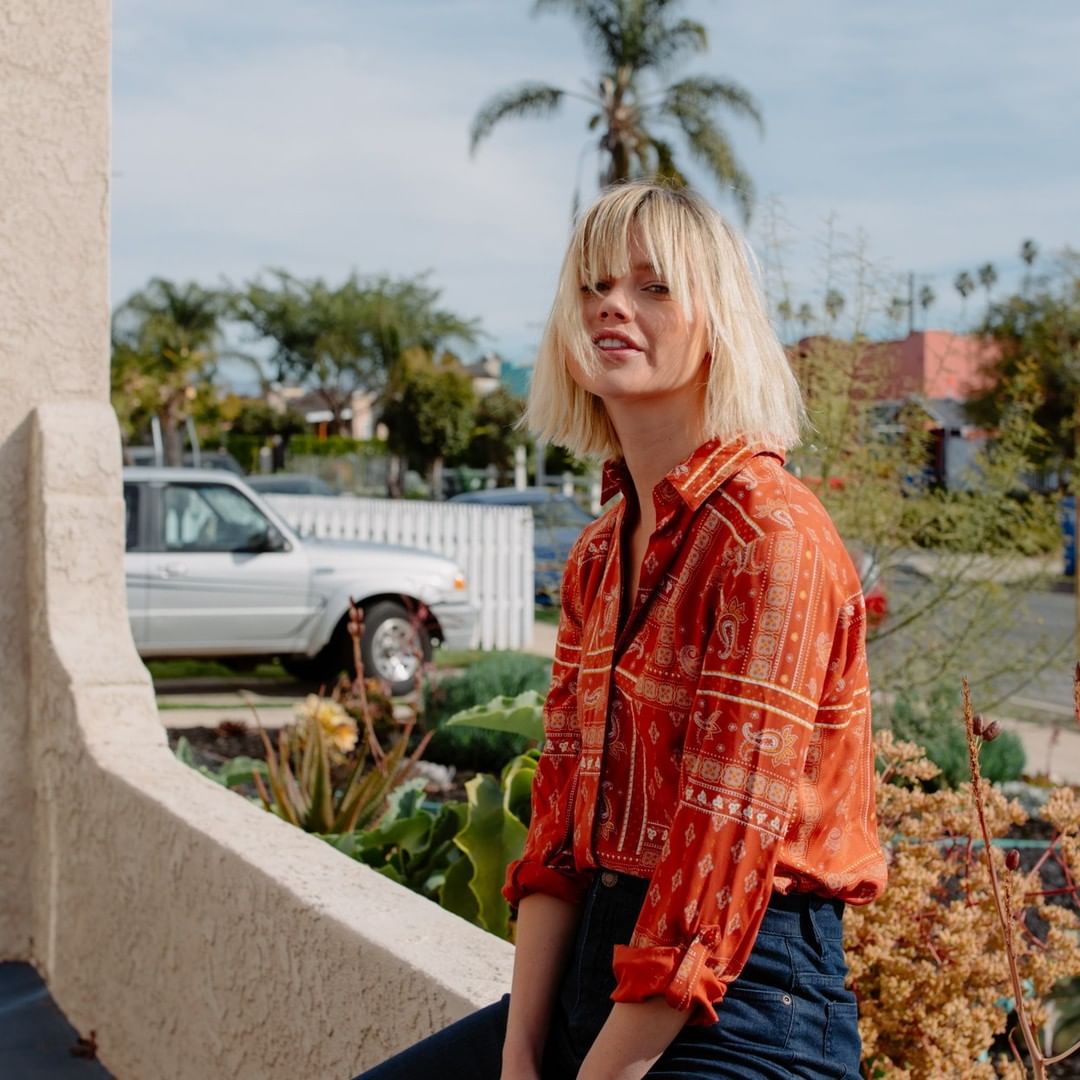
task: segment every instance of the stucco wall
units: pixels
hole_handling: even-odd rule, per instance
[[[0,367],[0,821],[0,959],[28,957],[40,968],[60,1006],[80,1031],[95,1029],[101,1058],[120,1080],[344,1077],[503,992],[509,978],[510,948],[187,770],[168,751],[148,678],[132,647],[124,601],[119,436],[107,399],[108,5],[102,0],[60,5],[42,0],[6,0],[0,20]]]
[[[103,399],[107,389],[106,347],[108,324],[106,260],[108,177],[107,135],[108,75],[108,5],[102,0],[63,5],[32,0],[5,0],[0,18],[0,277],[0,713],[0,869],[0,954],[25,958],[30,948],[29,891],[29,829],[24,827],[35,803],[27,759],[29,647],[26,626],[33,599],[25,586],[27,489],[30,459],[30,410],[41,401],[91,397]]]

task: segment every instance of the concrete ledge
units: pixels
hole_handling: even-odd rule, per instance
[[[33,956],[60,1007],[79,1030],[96,1029],[101,1060],[117,1077],[246,1078],[346,1077],[498,996],[507,989],[513,950],[503,943],[184,768],[168,751],[149,680],[131,642],[123,596],[119,442],[112,411],[103,404],[44,406],[35,412],[29,506],[30,527],[37,540],[29,566],[33,613],[31,762],[37,796],[33,827]],[[71,474],[69,461],[85,463]]]

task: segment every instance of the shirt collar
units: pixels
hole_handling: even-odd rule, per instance
[[[754,457],[763,454],[773,454],[783,463],[784,455],[781,448],[759,442],[749,443],[741,438],[724,442],[719,439],[712,439],[702,444],[686,459],[669,472],[661,483],[669,483],[691,511],[696,510],[709,496]],[[623,458],[613,458],[604,463],[602,478],[601,500],[604,504],[617,493],[627,494],[633,484]]]

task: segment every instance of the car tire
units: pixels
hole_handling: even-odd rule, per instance
[[[383,679],[390,687],[391,693],[396,696],[411,692],[415,688],[421,664],[431,661],[432,649],[429,635],[425,627],[417,624],[415,615],[399,602],[386,600],[377,602],[364,610],[364,632],[361,642],[361,655],[366,676]]]
[[[280,662],[285,671],[300,682],[321,682],[325,676],[328,665],[321,653],[317,657],[293,656],[281,657]]]

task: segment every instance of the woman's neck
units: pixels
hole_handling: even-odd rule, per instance
[[[654,488],[670,471],[693,453],[705,440],[702,410],[669,410],[661,407],[651,408],[639,402],[631,409],[620,409],[617,403],[608,403],[609,415],[619,440],[624,460],[635,490],[641,522],[650,533],[655,526],[655,512],[652,496]]]

